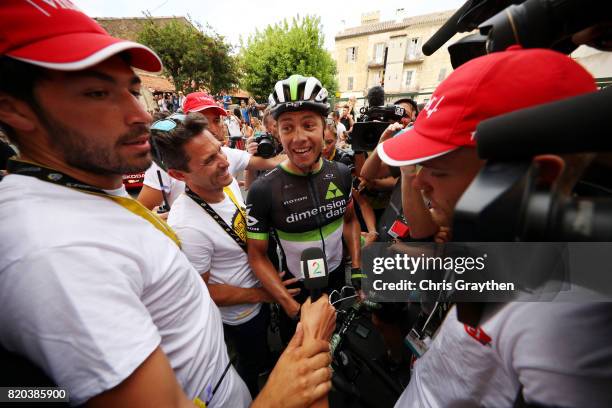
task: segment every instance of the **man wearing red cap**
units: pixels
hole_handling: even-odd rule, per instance
[[[532,406],[605,407],[612,404],[609,381],[612,376],[611,308],[603,304],[541,303],[516,302],[503,305],[496,314],[476,328],[459,323],[455,310],[451,309],[426,353],[418,359],[409,385],[397,403],[396,407],[465,406],[510,407],[519,397]],[[516,48],[475,59],[461,66],[438,87],[410,130],[377,146],[378,153],[382,160],[393,167],[420,164],[422,168],[415,177],[414,186],[429,200],[434,218],[441,227],[451,228],[456,203],[485,163],[478,158],[473,137],[478,122],[498,115],[531,106],[567,98],[596,90],[592,76],[567,56],[548,50],[522,50]],[[543,182],[554,180],[562,186],[572,187],[577,180],[564,171],[564,160],[557,156],[538,156],[534,160],[538,163]],[[579,340],[570,333],[581,333]]]
[[[9,162],[9,173],[0,184],[0,214],[4,227],[0,247],[0,348],[28,358],[58,385],[67,389],[71,405],[193,407],[192,401],[209,406],[245,407],[251,402],[246,387],[229,363],[219,312],[198,275],[180,249],[175,233],[164,223],[127,195],[120,179],[123,173],[142,171],[150,166],[149,126],[151,118],[138,101],[140,80],[130,67],[159,72],[162,64],[154,52],[142,45],[112,37],[68,1],[7,0],[0,3],[0,124],[20,150],[20,159]],[[271,406],[279,399],[292,399],[300,406],[306,406],[325,395],[330,387],[329,357],[324,339],[333,325],[333,310],[324,302],[307,306],[300,331],[278,364],[254,405]]]

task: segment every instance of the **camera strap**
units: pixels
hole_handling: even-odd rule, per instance
[[[25,176],[34,177],[42,181],[74,189],[87,194],[95,195],[109,199],[115,202],[131,212],[141,217],[147,221],[169,238],[180,248],[180,241],[170,226],[163,220],[154,214],[139,202],[131,198],[112,195],[101,189],[81,182],[67,175],[56,170],[39,165],[35,163],[23,161],[23,160],[10,159],[8,163],[7,168],[10,173]]]
[[[237,216],[237,220],[235,224],[237,228],[230,227],[212,207],[186,186],[185,191],[186,195],[188,196],[205,210],[232,239],[247,253],[246,234],[246,213],[244,207],[241,207],[238,202],[233,193],[229,187],[224,187],[223,191],[230,199],[236,207],[238,212]]]

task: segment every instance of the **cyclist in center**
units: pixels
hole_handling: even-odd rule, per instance
[[[298,316],[301,304],[310,295],[301,282],[304,277],[300,267],[301,253],[305,248],[320,247],[325,254],[329,270],[329,290],[335,289],[339,290],[346,285],[345,269],[343,259],[343,238],[351,260],[351,277],[360,276],[360,226],[354,211],[351,195],[351,174],[347,166],[341,163],[325,160],[322,155],[325,125],[330,106],[327,100],[328,93],[317,78],[293,75],[287,79],[277,82],[269,99],[271,114],[277,122],[278,131],[287,159],[261,177],[251,186],[247,199],[247,222],[248,256],[251,267],[268,292],[272,295],[285,312],[285,316],[281,313],[281,338],[287,338],[293,326],[290,321]],[[300,280],[297,284],[301,291],[296,297],[292,296],[281,282],[280,275],[267,256],[268,243],[270,234],[274,234],[282,252],[286,273],[284,279],[296,277]]]

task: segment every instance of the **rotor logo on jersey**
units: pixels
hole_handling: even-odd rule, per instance
[[[332,182],[330,182],[328,186],[328,187],[325,199],[328,200],[335,198],[342,197],[343,195],[342,191]]]

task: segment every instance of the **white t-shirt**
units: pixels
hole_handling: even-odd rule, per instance
[[[347,130],[343,123],[339,122],[337,124],[337,136],[339,140],[347,131]]]
[[[0,244],[0,343],[6,350],[23,354],[40,367],[60,386],[68,389],[71,404],[78,405],[124,381],[159,346],[165,352],[180,384],[188,397],[206,399],[207,389],[214,387],[229,362],[220,315],[199,275],[176,245],[149,222],[109,199],[19,175],[8,175],[0,184],[0,219],[4,220]],[[209,406],[246,407],[250,401],[249,390],[231,367]]]
[[[231,116],[226,117],[225,122],[228,128],[229,134],[231,136],[242,136],[239,120],[234,116],[229,115]]]
[[[612,323],[612,309],[607,303],[592,303],[588,304],[537,302],[515,302],[505,305],[479,328],[491,339],[481,335],[479,342],[474,331],[458,321],[454,307],[449,313],[425,355],[417,361],[408,387],[397,402],[395,407],[512,407],[522,383],[525,402],[538,403],[547,406],[580,407],[612,407]]]
[[[175,202],[169,214],[168,221],[181,240],[183,251],[197,271],[201,274],[210,271],[209,283],[225,284],[237,287],[246,288],[261,286],[251,269],[245,252],[203,208],[183,193]],[[219,307],[223,322],[232,325],[236,325],[244,323],[255,317],[261,308],[261,303],[255,304],[243,304]],[[238,211],[230,198],[226,196],[222,202],[210,204],[217,214],[232,228]],[[230,186],[240,206],[245,207],[238,184],[235,178]]]
[[[143,184],[156,190],[161,190],[157,172],[159,169],[170,206],[172,206],[177,197],[185,190],[185,183],[172,177],[154,162],[145,173]],[[229,164],[228,172],[237,178],[245,169],[248,165],[251,155],[245,151],[237,149],[233,149],[226,146],[222,146],[223,151],[227,157]]]

